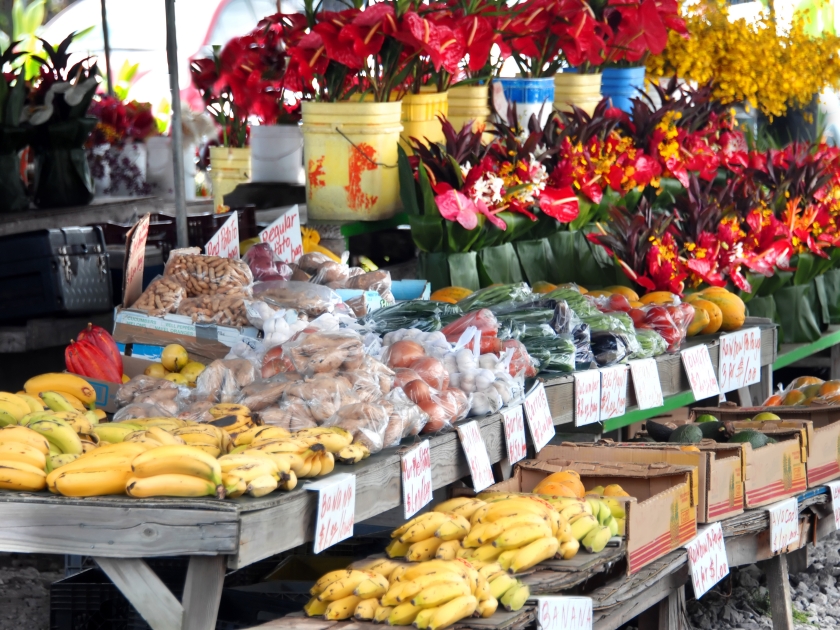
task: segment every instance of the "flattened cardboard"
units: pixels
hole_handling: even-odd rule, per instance
[[[648,464],[660,462],[696,468],[696,474],[692,475],[692,503],[697,506],[697,523],[711,523],[742,513],[744,509],[744,478],[740,445],[715,444],[702,448],[700,453],[681,451],[679,446],[663,443],[654,444],[634,443],[564,443],[558,446],[549,446],[537,455],[537,459],[569,459],[579,461],[622,461]]]
[[[613,497],[625,504],[626,515],[625,534],[628,558],[628,574],[636,573],[641,568],[679,547],[696,535],[696,508],[691,503],[691,467],[666,464],[651,464],[578,462],[558,459],[544,461],[526,460],[516,465],[513,478],[490,487],[486,491],[517,492],[529,492],[544,478],[554,472],[569,469],[577,471],[586,487],[619,483],[632,497]]]

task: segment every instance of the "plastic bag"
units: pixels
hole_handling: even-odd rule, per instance
[[[386,270],[377,270],[347,278],[344,284],[344,288],[368,291],[375,291],[383,297],[390,297],[390,303],[394,302],[393,296],[390,291],[392,286],[390,272]]]
[[[628,313],[632,308],[629,300],[626,296],[619,294],[613,294],[608,296],[597,296],[595,297],[589,296],[589,300],[595,305],[597,309],[603,313],[616,312],[621,312]]]
[[[659,333],[665,341],[669,352],[677,352],[683,340],[690,320],[686,324],[687,315],[681,305],[664,306],[660,305],[650,305],[640,309],[632,309],[629,314],[633,321],[636,329],[652,329]],[[674,314],[680,321],[679,325],[674,318]]]
[[[512,352],[508,370],[510,375],[515,377],[521,375],[527,378],[535,377],[538,372],[535,362],[529,354],[525,346],[519,340],[508,340],[503,343],[505,350],[510,349]]]
[[[491,386],[472,395],[469,417],[479,417],[484,416],[498,412],[503,405],[502,397],[497,389],[491,385]]]
[[[144,418],[165,417],[175,417],[169,411],[157,405],[149,403],[132,403],[116,411],[111,422],[119,422],[125,420]]]
[[[634,354],[632,358],[649,358],[661,355],[668,351],[668,345],[664,338],[659,333],[652,329],[645,329],[641,328],[636,330],[636,337],[640,346],[640,350]]]
[[[345,429],[353,434],[355,442],[363,444],[373,453],[380,451],[383,447],[384,434],[389,422],[390,416],[384,406],[373,403],[363,402],[342,406],[323,426],[335,426]]]
[[[281,346],[283,358],[288,360],[296,371],[307,377],[320,373],[355,370],[361,367],[365,358],[364,347],[360,336],[352,331],[343,329],[335,332],[324,332],[302,333]]]
[[[600,312],[593,302],[593,298],[581,294],[579,289],[575,286],[559,287],[559,288],[543,295],[543,299],[548,299],[561,300],[565,301],[572,310],[581,318],[596,315]]]
[[[370,331],[384,335],[388,333],[402,329],[417,329],[428,332],[440,330],[442,326],[442,318],[452,316],[457,317],[463,312],[455,305],[432,301],[420,300],[403,301],[381,309],[369,314],[359,321],[360,325]]]
[[[116,396],[116,402],[119,407],[127,405],[133,402],[137,399],[143,398],[155,393],[163,391],[162,399],[173,399],[179,394],[178,385],[168,380],[145,375],[138,375],[121,385]]]
[[[556,303],[554,316],[549,324],[559,335],[568,335],[572,338],[575,348],[575,369],[588,369],[594,362],[590,344],[590,328],[571,308],[566,301],[560,300]]]
[[[215,420],[214,416],[209,413],[209,409],[213,407],[216,403],[212,401],[199,401],[188,404],[178,415],[177,418],[183,420],[205,423]]]
[[[419,434],[430,418],[420,407],[406,397],[402,389],[396,388],[383,399],[382,404],[389,413],[389,421],[383,437],[383,447],[396,446],[401,439]]]
[[[239,327],[247,326],[249,322],[245,302],[249,296],[242,294],[232,294],[226,295],[219,294],[215,295],[204,295],[193,298],[189,298],[182,300],[176,312],[177,314],[190,317],[194,323],[200,323]]]
[[[166,314],[175,312],[188,293],[185,288],[176,278],[158,277],[151,283],[130,308],[144,311],[151,316],[160,317]]]
[[[203,295],[224,295],[233,293],[250,295],[253,277],[247,264],[243,261],[213,256],[202,256],[197,248],[185,248],[171,251],[163,276],[175,278],[187,289],[187,297],[195,297]]]
[[[293,272],[292,268],[279,258],[268,243],[256,243],[246,252],[242,259],[248,266],[251,271],[254,281],[286,281],[290,279]]]
[[[279,309],[272,316],[263,322],[263,329],[264,334],[263,343],[265,349],[269,349],[287,342],[298,333],[306,329],[308,324],[305,320],[300,318],[297,311],[290,309]]]
[[[327,287],[306,282],[287,281],[289,282],[275,281],[275,282],[259,282],[253,287],[254,296],[277,308],[293,309],[306,313],[311,319],[326,313],[330,313],[334,311],[337,305],[341,303],[341,298],[332,290]]]
[[[485,309],[467,313],[442,329],[443,333],[450,342],[457,342],[460,337],[470,326],[474,326],[480,331],[482,336],[495,337],[499,326],[498,320],[491,310]]]
[[[591,344],[594,357],[599,368],[616,364],[627,358],[630,353],[628,349],[623,335],[607,331],[594,331],[591,335]]]
[[[501,306],[532,301],[535,297],[527,283],[515,283],[517,284],[497,285],[478,290],[460,301],[456,304],[465,312],[478,309],[493,308]]]
[[[263,381],[255,382],[248,386],[244,387],[237,402],[247,407],[252,411],[256,412],[261,411],[278,403],[290,382],[283,378],[281,380]]]
[[[319,252],[311,252],[300,256],[296,264],[297,267],[311,276],[318,270],[321,265],[327,262],[335,262],[328,256]]]
[[[227,367],[223,361],[217,360],[209,364],[201,373],[196,381],[196,385],[192,397],[193,401],[211,401],[227,403],[236,401],[240,396],[240,387],[232,370]]]
[[[346,282],[350,277],[349,266],[331,260],[327,260],[320,264],[313,272],[310,281],[317,284],[334,286],[338,288],[344,287]]]
[[[530,357],[538,362],[540,372],[550,373],[555,372],[568,373],[574,371],[576,367],[577,350],[571,335],[557,335],[546,325],[543,330],[547,334],[539,335],[521,336],[519,340],[525,347]]]

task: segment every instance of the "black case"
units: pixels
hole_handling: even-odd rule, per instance
[[[42,230],[0,237],[0,321],[20,320],[40,317],[84,314],[109,311],[113,308],[111,281],[106,247],[102,230],[98,227],[70,227],[60,229]]]

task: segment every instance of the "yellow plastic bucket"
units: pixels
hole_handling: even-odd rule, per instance
[[[554,78],[555,90],[554,104],[555,108],[561,111],[572,111],[571,105],[576,106],[591,115],[602,98],[601,93],[601,74],[557,73]]]
[[[390,218],[401,209],[397,160],[397,149],[402,127],[400,123],[401,102],[343,102],[329,103],[303,101],[302,106],[302,129],[304,140],[304,161],[306,172],[307,213],[310,218],[329,221],[380,220]]]
[[[466,124],[471,122],[474,131],[484,128],[491,114],[488,98],[489,85],[467,85],[450,88],[448,95],[448,118],[456,131],[460,131]]]
[[[224,204],[223,197],[233,191],[238,184],[250,181],[251,167],[251,153],[249,148],[210,147],[211,170],[214,198],[214,206],[215,212],[220,213],[227,210]]]
[[[409,138],[415,138],[426,143],[436,143],[445,141],[439,116],[448,117],[448,97],[447,92],[437,92],[432,88],[421,88],[421,94],[406,94],[402,100],[402,119],[403,131],[401,135],[401,144],[410,154],[409,143]]]

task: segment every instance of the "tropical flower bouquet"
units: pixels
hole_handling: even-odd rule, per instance
[[[29,207],[29,200],[21,176],[19,152],[27,143],[26,131],[19,125],[27,89],[23,68],[19,66],[13,70],[16,60],[25,53],[15,51],[18,43],[11,43],[0,57],[0,69],[3,73],[0,83],[0,213],[16,213],[26,211]]]

